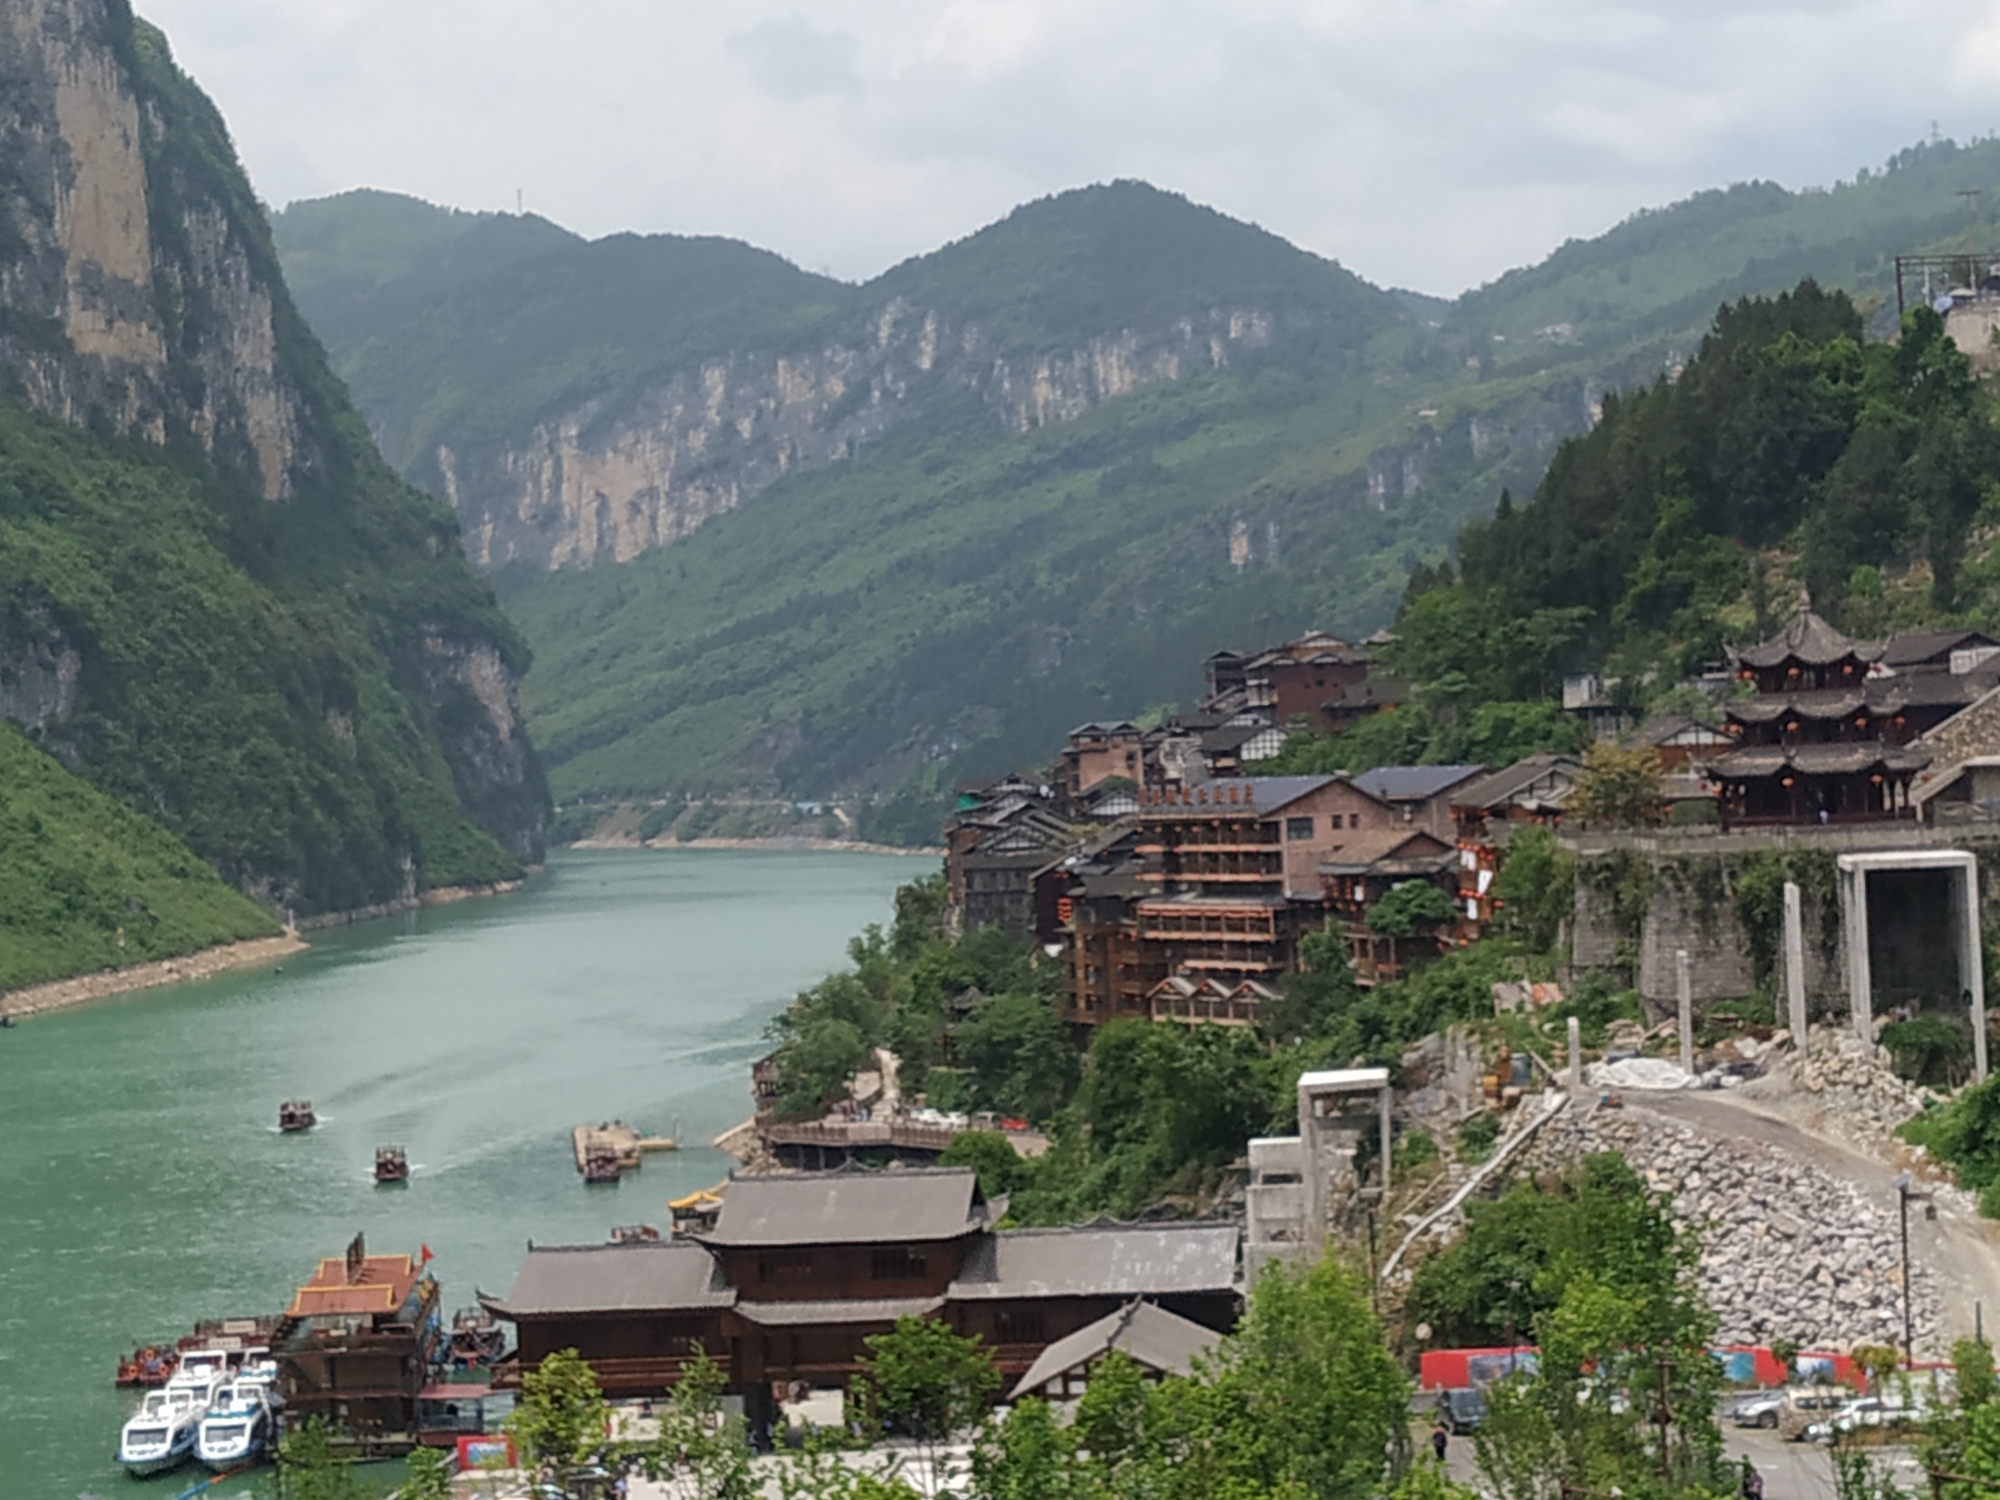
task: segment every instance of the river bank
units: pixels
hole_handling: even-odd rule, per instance
[[[735,850],[740,851],[857,853],[911,857],[943,857],[946,851],[942,846],[898,846],[862,841],[830,839],[808,836],[778,836],[759,838],[701,837],[685,840],[665,836],[651,840],[614,835],[575,841],[565,847],[579,850],[622,849],[689,850]]]
[[[183,956],[67,978],[0,994],[0,1014],[12,1019],[51,1011],[122,993],[216,976],[227,971],[278,961],[305,950],[309,945],[294,932],[288,931],[277,936],[215,946]]]
[[[324,930],[483,897],[513,894],[522,889],[523,881],[516,879],[483,884],[442,887],[421,891],[385,902],[335,913],[325,913],[297,920],[294,924],[297,931]]]

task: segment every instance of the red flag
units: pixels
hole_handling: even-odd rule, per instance
[[[434,1257],[433,1252],[427,1244],[420,1244],[420,1257],[419,1261],[420,1267],[428,1264]]]

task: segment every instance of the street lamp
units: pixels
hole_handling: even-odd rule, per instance
[[[1903,1296],[1905,1363],[1906,1369],[1913,1369],[1913,1297],[1910,1268],[1908,1217],[1909,1204],[1913,1198],[1927,1205],[1927,1215],[1935,1217],[1935,1208],[1930,1206],[1930,1195],[1911,1191],[1914,1174],[1906,1170],[1895,1178],[1892,1185],[1898,1192]]]

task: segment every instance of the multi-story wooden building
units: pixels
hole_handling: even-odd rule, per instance
[[[519,1329],[518,1364],[500,1373],[504,1385],[556,1349],[577,1348],[611,1395],[651,1394],[670,1388],[699,1349],[720,1362],[754,1422],[769,1422],[773,1385],[844,1386],[857,1371],[868,1338],[907,1316],[933,1317],[986,1341],[1004,1375],[1022,1376],[1049,1345],[1140,1297],[1217,1332],[1233,1327],[1241,1305],[1238,1229],[1232,1224],[1101,1225],[1059,1230],[997,1230],[1005,1202],[987,1203],[967,1169],[922,1169],[885,1173],[774,1174],[731,1182],[712,1232],[665,1242],[533,1247],[511,1292],[486,1307]]]
[[[416,1443],[418,1398],[432,1369],[444,1357],[438,1307],[439,1286],[419,1261],[408,1255],[368,1255],[363,1237],[357,1234],[343,1257],[322,1259],[312,1279],[298,1288],[271,1343],[286,1400],[294,1416],[319,1416],[353,1437],[365,1451],[397,1451]]]

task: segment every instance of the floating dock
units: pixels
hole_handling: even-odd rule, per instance
[[[676,1138],[645,1136],[636,1128],[622,1121],[612,1121],[595,1126],[576,1126],[573,1131],[573,1145],[576,1168],[581,1173],[585,1172],[588,1158],[595,1152],[608,1152],[615,1155],[620,1172],[639,1168],[643,1153],[678,1150]]]

